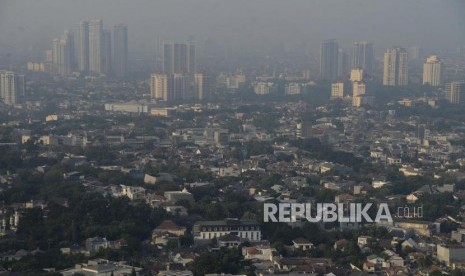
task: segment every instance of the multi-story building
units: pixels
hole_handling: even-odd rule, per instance
[[[102,59],[103,45],[103,24],[102,20],[96,19],[89,21],[89,39],[88,37],[89,45],[89,71],[99,74],[102,73],[102,63],[103,57]]]
[[[161,100],[168,101],[169,99],[169,87],[171,86],[170,82],[172,82],[172,78],[168,74],[164,73],[162,74],[152,74],[151,77],[150,85],[151,89],[151,98],[157,100]]]
[[[407,51],[403,48],[398,47],[394,48],[388,49],[384,55],[384,64],[383,81],[383,85],[390,86],[403,86],[408,85],[408,58]]]
[[[110,75],[112,70],[112,46],[111,31],[107,30],[103,30],[102,37],[102,53],[101,51],[102,58],[101,69],[101,73],[106,75]]]
[[[424,85],[439,86],[442,84],[442,63],[440,59],[436,55],[432,55],[427,58],[426,61],[423,66],[423,83]]]
[[[256,222],[252,221],[241,220],[235,219],[225,219],[227,220],[215,221],[204,221],[196,222],[193,227],[194,237],[194,241],[207,241],[227,235],[234,235],[244,240],[248,240],[254,242],[261,241],[261,231],[260,224]]]
[[[79,71],[83,71],[84,72],[89,70],[89,22],[87,21],[81,21],[78,28],[78,33],[76,49],[77,55],[76,54],[77,59],[77,63]]]
[[[211,98],[211,86],[210,77],[205,73],[198,73],[194,75],[195,86],[195,90],[194,92],[196,99],[201,100],[207,100]]]
[[[373,75],[374,71],[374,55],[373,44],[365,41],[355,42],[353,47],[351,59],[351,69],[359,68],[364,70],[368,75]]]
[[[113,27],[113,72],[116,77],[121,78],[125,77],[127,73],[128,61],[128,32],[127,25],[120,24]]]
[[[163,71],[166,73],[195,73],[195,46],[192,42],[184,43],[169,43],[165,42],[163,46]]]
[[[23,75],[19,75],[11,71],[0,70],[0,99],[6,104],[10,105],[14,105],[18,103],[20,99],[24,96],[25,90],[25,79]]]
[[[337,75],[339,79],[346,79],[350,69],[349,68],[349,55],[343,50],[345,49],[340,48],[338,51],[338,73]]]
[[[333,81],[337,79],[338,75],[338,67],[339,45],[336,40],[326,40],[321,44],[320,59],[320,79],[328,81]]]
[[[337,83],[333,83],[331,89],[331,99],[339,99],[344,97],[344,84],[343,82],[339,82]]]
[[[456,82],[451,82],[446,84],[445,89],[445,97],[447,101],[453,104],[456,104],[463,103],[465,98],[465,93],[464,95],[465,89],[465,81],[454,81]]]

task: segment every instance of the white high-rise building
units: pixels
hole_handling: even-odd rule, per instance
[[[151,77],[150,85],[151,89],[151,95],[152,99],[168,101],[169,99],[169,94],[168,96],[171,79],[169,75],[167,74],[152,74]]]
[[[390,86],[403,86],[408,85],[408,58],[407,51],[403,48],[398,47],[394,48],[388,49],[384,55],[384,64],[383,81],[383,85]]]
[[[89,71],[99,74],[102,73],[103,49],[103,24],[102,20],[95,19],[97,20],[90,20],[89,23]]]
[[[427,58],[425,64],[424,62],[423,71],[423,84],[425,85],[429,85],[437,87],[437,86],[441,86],[442,82],[442,63],[440,59],[435,55],[432,55]]]
[[[207,100],[211,98],[211,86],[210,79],[208,75],[204,73],[198,73],[194,75],[195,87],[195,97],[199,100]]]
[[[0,70],[0,99],[6,104],[10,105],[14,105],[18,103],[20,98],[24,96],[25,90],[25,79],[23,75],[18,75],[11,71]]]

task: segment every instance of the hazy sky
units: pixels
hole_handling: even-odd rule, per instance
[[[423,45],[430,50],[454,49],[461,44],[465,44],[465,0],[0,0],[0,48],[10,47],[39,50],[47,48],[53,38],[60,36],[64,29],[73,29],[80,20],[94,18],[103,18],[106,28],[118,23],[127,23],[129,27],[131,50],[146,53],[154,51],[154,44],[158,35],[162,38],[186,40],[193,35],[198,42],[208,38],[244,47],[280,44],[294,45],[305,43],[316,50],[323,39],[336,38],[346,47],[357,40],[372,40],[378,49],[396,45],[406,46]]]

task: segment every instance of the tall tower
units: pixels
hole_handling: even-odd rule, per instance
[[[102,37],[102,56],[101,73],[108,75],[112,74],[111,73],[112,65],[112,54],[111,31],[107,30],[103,30]]]
[[[103,58],[102,54],[103,50],[103,25],[102,20],[90,20],[89,23],[89,71],[99,74],[102,73],[102,64]]]
[[[424,62],[423,71],[423,84],[425,85],[427,84],[433,86],[440,86],[442,83],[442,63],[440,59],[435,55],[432,55],[427,58],[425,64]]]
[[[78,32],[77,47],[77,62],[79,71],[84,71],[84,72],[89,70],[89,22],[85,21],[81,21],[79,25]]]
[[[53,40],[52,45],[52,55],[53,73],[63,76],[69,75],[73,70],[74,51],[72,35],[69,31],[65,31],[61,39],[57,39]]]
[[[121,78],[125,77],[127,73],[128,61],[128,30],[126,25],[121,24],[114,26],[113,31],[113,72],[117,78]]]
[[[454,81],[456,82],[447,83],[445,89],[445,97],[447,101],[453,104],[457,104],[465,102],[465,81]]]
[[[151,98],[157,100],[161,100],[168,101],[169,99],[169,94],[168,96],[170,85],[171,79],[169,75],[164,73],[165,74],[152,74],[151,77],[150,85],[151,89]]]
[[[398,47],[394,48],[388,49],[384,55],[384,64],[383,81],[383,85],[390,86],[403,86],[408,85],[408,58],[407,51],[403,48]]]
[[[359,68],[364,70],[367,74],[373,76],[374,70],[374,53],[373,44],[365,41],[355,42],[352,50],[351,63],[351,69],[355,69]]]
[[[0,70],[0,98],[4,103],[9,105],[13,105],[18,103],[20,98],[24,96],[25,90],[25,79],[23,75],[18,75],[11,71]]]
[[[163,71],[166,73],[195,73],[195,46],[192,42],[186,43],[169,43],[165,42],[163,46]]]
[[[338,51],[338,78],[342,80],[346,78],[349,73],[349,58],[348,54],[343,50],[345,49],[340,48]]]
[[[337,40],[326,40],[321,44],[320,59],[320,76],[322,80],[333,81],[337,79],[338,71],[338,58],[339,46]]]
[[[209,100],[211,97],[211,86],[210,79],[208,75],[204,73],[198,73],[194,75],[195,87],[195,97],[199,100]]]

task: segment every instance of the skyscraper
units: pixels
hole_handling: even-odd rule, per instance
[[[164,73],[162,74],[152,74],[151,77],[150,85],[151,89],[151,98],[157,100],[162,100],[166,101],[170,100],[169,97],[169,88],[173,85],[169,84],[173,81],[169,75],[169,74]]]
[[[52,45],[52,55],[53,73],[63,76],[69,75],[73,71],[74,49],[72,35],[69,31],[65,31],[61,39],[57,39],[53,40]]]
[[[427,84],[433,86],[440,86],[442,83],[442,63],[440,59],[435,55],[432,55],[427,58],[425,64],[424,62],[423,71],[423,84],[425,85]]]
[[[383,85],[390,86],[404,86],[408,84],[408,58],[407,51],[403,48],[398,47],[394,48],[388,49],[384,55],[384,66],[383,81]]]
[[[195,46],[192,42],[186,43],[167,43],[165,42],[163,46],[163,71],[166,73],[195,73]]]
[[[321,44],[320,59],[320,79],[328,81],[333,81],[337,79],[338,73],[338,58],[339,46],[337,40],[326,40]]]
[[[0,98],[5,104],[12,105],[17,104],[20,98],[24,96],[25,90],[25,79],[23,75],[18,75],[11,71],[0,70]]]
[[[99,74],[102,73],[102,64],[103,58],[102,54],[103,50],[103,25],[102,20],[90,20],[89,23],[89,71]]]
[[[204,73],[198,73],[194,75],[195,87],[195,97],[199,100],[206,100],[210,99],[211,95],[211,86],[210,79],[208,75]]]
[[[102,50],[101,54],[102,56],[101,73],[102,73],[106,75],[110,75],[111,74],[112,64],[112,48],[111,31],[107,30],[103,30],[102,37]]]
[[[355,69],[359,68],[364,70],[367,74],[373,76],[374,70],[374,55],[373,44],[365,41],[355,42],[352,50],[351,63],[351,69]]]
[[[113,31],[113,72],[117,78],[121,78],[125,77],[127,73],[128,53],[128,30],[126,25],[121,24],[114,26]]]
[[[76,47],[77,53],[77,62],[79,71],[81,71],[85,72],[89,70],[89,22],[85,21],[81,21],[79,25],[78,32],[77,43]]]
[[[338,78],[342,80],[346,78],[349,72],[349,57],[347,53],[341,48],[338,51]]]
[[[445,97],[447,101],[453,104],[457,104],[465,102],[465,81],[454,81],[456,82],[447,83],[445,89]]]

